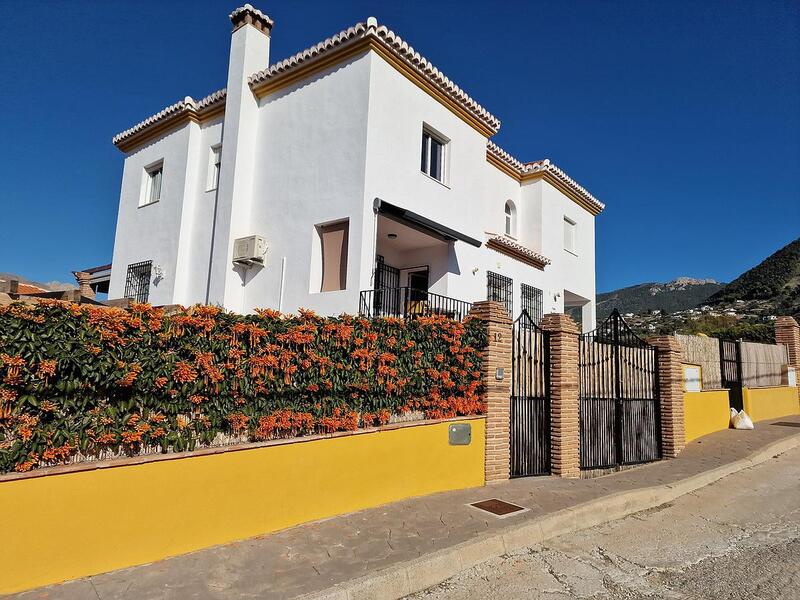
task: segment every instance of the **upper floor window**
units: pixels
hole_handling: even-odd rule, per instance
[[[140,202],[140,206],[151,204],[157,202],[161,199],[163,170],[163,161],[145,168],[145,178],[143,187],[143,191]]]
[[[424,127],[422,135],[421,166],[422,172],[439,181],[445,184],[446,178],[446,153],[448,144],[448,140]]]
[[[567,217],[564,217],[564,249],[571,253],[576,254],[576,223]]]
[[[219,184],[220,171],[221,167],[221,154],[222,146],[218,144],[218,145],[211,146],[209,162],[207,191],[209,191],[217,189]]]
[[[516,237],[516,209],[512,201],[508,200],[505,204],[505,233],[507,236]]]

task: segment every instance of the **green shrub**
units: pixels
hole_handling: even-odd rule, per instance
[[[31,305],[17,303],[0,309],[0,471],[23,470],[84,458],[155,451],[181,451],[227,439],[260,440],[367,427],[387,422],[391,415],[420,410],[429,419],[482,413],[486,410],[481,393],[481,350],[485,345],[485,329],[480,321],[455,322],[439,316],[408,321],[344,316],[326,319],[304,310],[297,316],[287,316],[268,310],[245,316],[232,314],[210,306],[197,306],[169,315],[147,305],[134,304],[129,311],[54,302]]]

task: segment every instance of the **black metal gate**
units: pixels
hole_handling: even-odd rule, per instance
[[[719,339],[720,358],[721,378],[722,386],[729,390],[729,396],[730,406],[738,411],[743,410],[742,375],[741,350],[740,344],[736,341]]]
[[[513,324],[512,355],[512,389],[510,401],[510,433],[511,477],[518,477],[550,474],[550,464],[549,334],[538,327],[527,311],[525,309]]]
[[[381,315],[390,315],[394,316],[400,314],[400,292],[399,288],[400,276],[400,269],[386,264],[383,256],[377,254],[374,276],[375,291],[372,300],[372,311],[368,314]]]
[[[605,468],[652,461],[661,459],[660,408],[658,394],[658,349],[637,337],[616,309],[596,330],[579,336],[580,438],[580,465],[582,469]]]

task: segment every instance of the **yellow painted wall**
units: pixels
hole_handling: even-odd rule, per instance
[[[473,440],[469,446],[449,446],[447,422],[200,456],[0,482],[0,513],[4,518],[0,549],[0,593],[12,592],[152,561],[288,527],[413,496],[484,485],[485,419],[470,419]]]
[[[716,431],[728,429],[730,418],[730,412],[729,398],[727,390],[715,390],[699,392],[684,392],[684,414],[686,443]]]
[[[754,422],[763,420],[776,418],[789,415],[800,414],[800,402],[798,402],[798,392],[796,387],[770,387],[768,388],[743,388],[743,395],[744,410]]]

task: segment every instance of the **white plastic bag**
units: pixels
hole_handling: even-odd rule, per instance
[[[754,430],[754,425],[750,417],[743,410],[737,413],[736,413],[735,409],[731,409],[731,424],[734,429],[745,430]]]

